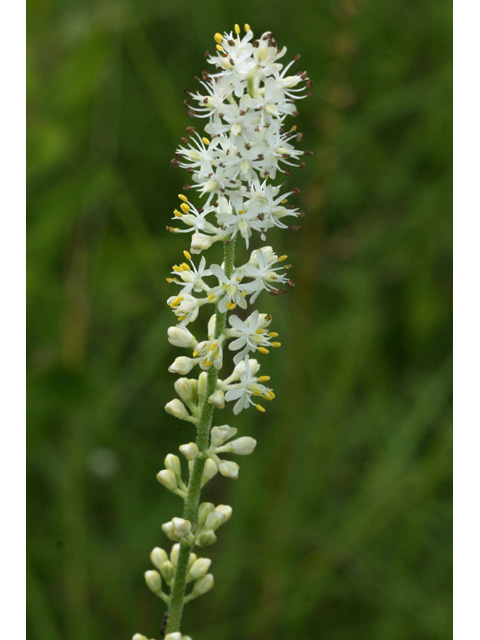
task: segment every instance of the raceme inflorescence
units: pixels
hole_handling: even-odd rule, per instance
[[[170,553],[158,546],[149,555],[155,568],[144,573],[148,588],[169,606],[164,633],[167,640],[191,640],[179,631],[184,604],[211,590],[215,580],[210,572],[211,560],[194,552],[215,543],[218,529],[233,515],[231,506],[200,502],[201,489],[218,473],[227,478],[238,478],[239,464],[229,457],[252,454],[257,442],[250,436],[237,437],[237,428],[224,424],[212,427],[214,408],[223,409],[231,402],[234,415],[252,407],[264,413],[264,402],[275,398],[267,375],[260,375],[260,364],[254,356],[268,354],[271,348],[280,347],[277,332],[270,330],[271,316],[252,308],[262,291],[278,296],[295,283],[287,275],[286,255],[278,256],[269,244],[252,249],[254,235],[265,243],[268,230],[275,228],[298,230],[292,219],[303,217],[303,213],[287,202],[299,189],[285,187],[284,177],[296,166],[305,167],[300,158],[304,153],[293,146],[303,138],[294,126],[285,128],[287,117],[297,115],[295,100],[309,96],[311,83],[306,72],[289,72],[299,56],[284,66],[280,61],[287,49],[278,47],[274,34],[266,32],[256,40],[248,24],[244,24],[244,35],[236,24],[232,33],[215,33],[216,52],[205,54],[214,71],[201,73],[199,92],[186,90],[189,116],[205,119],[205,136],[196,132],[194,127],[187,127],[189,138],[183,138],[171,163],[187,170],[192,179],[174,212],[175,226],[166,227],[172,234],[191,233],[190,246],[167,279],[176,292],[167,300],[178,321],[168,329],[168,342],[184,351],[168,369],[179,376],[174,385],[177,396],[164,409],[177,419],[196,426],[196,440],[179,446],[188,474],[186,480],[179,455],[167,454],[164,468],[156,475],[159,482],[183,501],[183,512],[161,526],[173,544]],[[205,255],[193,259],[192,254],[202,254],[216,243],[223,243],[223,264],[209,264]],[[204,306],[211,310],[206,337],[192,327]],[[235,246],[242,244],[249,253],[245,259],[235,259]],[[224,355],[231,351],[231,369],[223,373]],[[145,636],[136,633],[133,640],[148,640]],[[198,377],[186,377],[195,370]]]

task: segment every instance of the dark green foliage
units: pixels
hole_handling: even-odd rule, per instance
[[[243,3],[203,2],[137,0],[45,1],[29,5],[29,280],[29,637],[33,640],[129,639],[136,630],[158,639],[163,608],[142,583],[151,548],[166,541],[159,526],[178,512],[180,503],[154,481],[165,454],[192,439],[192,428],[164,414],[163,405],[173,397],[173,376],[165,370],[178,352],[165,341],[173,316],[164,303],[171,290],[165,280],[187,237],[175,238],[164,231],[188,175],[168,164],[180,135],[191,122],[182,106],[183,90],[205,66],[203,51],[213,47],[213,34],[248,20],[256,32],[271,29],[315,80],[315,97],[298,104],[305,147],[315,150],[306,170],[289,179],[302,190],[298,201],[307,214],[300,234],[276,233],[272,242],[291,258],[297,288],[284,298],[260,297],[261,309],[272,313],[284,347],[264,359],[264,373],[270,373],[277,398],[266,413],[216,414],[258,440],[256,455],[243,460],[239,482],[215,479],[208,499],[233,505],[234,515],[212,550],[216,589],[187,608],[184,630],[198,640],[288,640],[295,638],[338,640],[446,640],[451,637],[450,424],[451,273],[450,168],[450,5],[442,1],[354,0]]]

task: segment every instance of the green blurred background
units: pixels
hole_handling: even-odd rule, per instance
[[[293,56],[298,51],[315,84],[315,97],[299,103],[298,127],[305,132],[304,147],[315,150],[306,170],[289,179],[302,190],[297,202],[307,214],[300,233],[274,233],[270,240],[291,258],[297,287],[288,296],[259,298],[262,310],[272,312],[284,346],[264,361],[278,397],[264,416],[249,410],[234,420],[230,410],[218,416],[258,439],[256,455],[244,459],[238,482],[218,478],[209,485],[208,500],[233,504],[234,516],[210,551],[217,587],[187,607],[184,630],[198,640],[267,640],[300,638],[334,640],[445,640],[451,637],[450,425],[451,421],[451,268],[450,171],[451,7],[442,0],[242,1],[241,9],[220,0],[189,2],[182,0],[30,0],[28,30],[29,197],[28,290],[29,320],[29,485],[28,636],[33,640],[85,640],[130,638],[136,630],[159,639],[163,606],[142,583],[150,549],[166,542],[159,525],[179,512],[180,503],[154,480],[165,455],[192,438],[192,428],[164,414],[163,405],[173,397],[173,377],[166,368],[178,353],[165,339],[173,317],[164,302],[170,291],[164,280],[187,240],[164,231],[188,175],[168,162],[189,120],[182,104],[184,89],[206,65],[203,52],[213,46],[213,34],[248,20],[255,32],[272,30]]]

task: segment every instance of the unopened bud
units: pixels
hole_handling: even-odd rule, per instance
[[[209,397],[208,402],[213,405],[220,409],[222,409],[225,407],[225,403],[224,392],[221,390],[217,390]]]
[[[205,547],[215,543],[217,539],[215,533],[211,530],[204,530],[196,539],[196,544],[201,547]]]
[[[193,442],[189,442],[191,443],[181,445],[179,448],[180,452],[188,459],[186,460],[194,460],[198,455],[198,449],[197,445]]]
[[[165,411],[178,419],[185,420],[189,415],[183,403],[179,400],[175,398],[169,402],[165,406]]]
[[[162,582],[161,577],[158,571],[152,570],[148,570],[150,571],[146,571],[144,575],[146,583],[149,588],[154,594],[159,596],[162,592]]]
[[[168,470],[172,471],[177,479],[181,479],[181,469],[180,460],[177,455],[171,454],[167,454],[164,461],[165,466]]]
[[[202,487],[210,480],[216,475],[219,469],[218,469],[216,464],[212,458],[208,458],[205,464],[202,477]]]
[[[163,577],[167,583],[169,583],[173,580],[175,571],[174,566],[169,560],[167,560],[161,565],[160,570]]]
[[[160,571],[161,566],[164,562],[168,560],[168,556],[165,550],[161,548],[157,547],[152,550],[150,555],[150,559],[153,565]]]
[[[192,253],[199,253],[211,247],[214,241],[212,237],[197,232],[192,235],[191,241],[191,245],[190,249]]]
[[[211,444],[215,446],[221,446],[225,442],[236,434],[238,430],[227,425],[216,427],[211,428]]]
[[[162,529],[167,536],[172,540],[177,541],[191,533],[191,524],[189,521],[182,518],[174,517],[171,521],[163,524]]]
[[[189,570],[188,577],[191,580],[196,580],[200,578],[206,574],[211,564],[211,560],[207,558],[198,558],[192,565]]]
[[[212,574],[207,574],[195,582],[194,587],[191,594],[195,597],[202,595],[206,593],[213,588],[214,584],[214,578]]]
[[[239,469],[239,465],[232,461],[224,461],[219,464],[218,469],[224,477],[228,477],[234,479],[238,479]]]
[[[196,345],[197,341],[188,329],[174,326],[168,329],[168,341],[174,346],[184,348],[192,348]]]
[[[215,510],[214,504],[208,502],[204,502],[199,505],[198,513],[198,517],[197,521],[199,530],[203,527],[208,516],[211,513]]]
[[[198,378],[198,394],[199,398],[201,398],[205,395],[207,384],[208,375],[206,371],[202,371]]]
[[[157,473],[156,477],[159,482],[166,488],[170,491],[175,491],[177,488],[177,484],[176,479],[174,474],[171,470],[165,469]]]
[[[170,366],[167,370],[173,373],[177,373],[181,375],[185,375],[189,373],[195,364],[195,362],[193,359],[186,356],[178,356]]]
[[[254,450],[257,443],[255,439],[249,436],[245,436],[234,440],[216,449],[216,453],[232,453],[240,455],[247,455],[251,454]]]
[[[174,384],[175,390],[181,399],[185,402],[191,402],[194,398],[195,394],[194,385],[192,385],[192,382],[197,382],[195,380],[191,380],[187,378],[183,377],[176,380]]]

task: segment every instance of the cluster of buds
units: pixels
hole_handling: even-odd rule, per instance
[[[165,410],[176,419],[192,423],[197,429],[196,442],[187,442],[179,447],[189,476],[183,477],[181,457],[169,453],[157,478],[162,485],[185,501],[183,516],[173,518],[162,526],[163,532],[175,543],[170,554],[157,547],[150,556],[155,569],[145,572],[148,588],[169,605],[170,618],[166,640],[190,640],[179,632],[183,604],[207,592],[214,585],[208,558],[198,558],[191,549],[215,543],[217,529],[231,518],[232,507],[199,501],[200,489],[217,474],[236,479],[239,473],[239,464],[223,455],[248,455],[255,449],[256,441],[250,436],[235,437],[238,429],[225,425],[212,427],[212,412],[232,402],[234,415],[253,406],[260,412],[266,411],[262,401],[270,401],[276,396],[268,385],[269,375],[259,375],[260,365],[258,358],[281,346],[277,332],[270,330],[271,315],[251,308],[261,293],[283,294],[295,284],[288,274],[287,256],[277,254],[269,244],[250,249],[255,233],[263,244],[270,229],[277,228],[299,230],[291,221],[305,215],[287,200],[298,193],[298,189],[287,188],[282,176],[291,175],[291,167],[305,167],[300,156],[310,153],[294,147],[303,138],[295,126],[285,127],[286,118],[297,115],[295,100],[309,96],[311,83],[305,71],[289,72],[299,55],[286,65],[280,62],[287,49],[278,47],[274,34],[268,31],[256,40],[249,25],[245,23],[243,36],[238,24],[231,33],[215,34],[215,52],[206,56],[214,71],[202,73],[199,91],[185,90],[188,97],[185,101],[190,116],[206,119],[205,132],[201,135],[190,125],[171,164],[187,169],[193,183],[185,186],[173,215],[175,226],[166,226],[171,233],[191,233],[190,246],[166,280],[176,289],[167,301],[178,322],[168,329],[168,341],[184,351],[169,367],[170,372],[180,375],[174,385],[177,396],[165,405]],[[205,255],[194,258],[218,242],[224,245],[224,262],[209,264]],[[197,337],[191,327],[204,307],[210,310],[206,336]],[[239,264],[235,263],[235,244],[242,241],[249,255]],[[232,353],[233,365],[231,371],[221,375],[226,349]],[[192,201],[191,192],[204,199],[201,204]],[[133,640],[148,640],[137,634]]]

